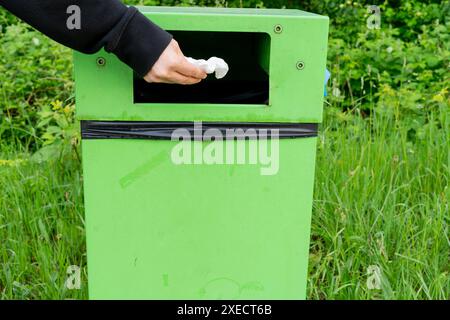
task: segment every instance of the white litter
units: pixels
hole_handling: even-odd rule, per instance
[[[215,77],[218,79],[225,77],[229,70],[229,66],[228,65],[223,59],[216,57],[212,57],[207,60],[201,59],[194,59],[190,57],[187,57],[187,59],[190,63],[195,65],[204,71],[208,74],[210,74],[215,73]]]

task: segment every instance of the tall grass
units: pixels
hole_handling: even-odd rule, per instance
[[[65,285],[67,268],[71,265],[85,266],[86,257],[83,209],[82,180],[79,162],[72,158],[36,164],[27,154],[18,153],[16,148],[0,145],[0,170],[0,299],[46,299],[87,298],[86,284],[79,290],[68,291]]]
[[[449,179],[449,126],[448,108],[444,107],[428,115],[429,124],[439,119],[440,126],[425,126],[422,137],[412,142],[408,137],[410,126],[401,117],[384,113],[373,113],[370,117],[354,116],[337,111],[327,112],[318,151],[310,262],[309,297],[313,299],[329,298],[346,299],[446,299],[450,298],[449,265]],[[379,286],[367,286],[367,280],[373,279],[375,273],[379,274]]]

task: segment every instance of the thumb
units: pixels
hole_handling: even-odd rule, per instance
[[[183,59],[181,59],[179,64],[177,65],[176,70],[178,72],[186,76],[195,78],[200,79],[205,79],[207,76],[206,72],[204,71],[200,68],[191,63],[183,56]]]

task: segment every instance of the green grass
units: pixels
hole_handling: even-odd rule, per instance
[[[360,116],[349,116],[340,112],[331,112],[327,115],[318,152],[310,263],[309,297],[313,299],[329,298],[344,299],[448,299],[450,295],[449,268],[449,234],[448,229],[449,213],[448,202],[450,191],[448,186],[449,178],[449,129],[448,108],[444,107],[434,113],[430,113],[428,120],[432,123],[436,120],[443,126],[424,126],[424,132],[412,143],[408,138],[410,130],[407,120],[384,114],[364,119]],[[381,272],[381,285],[379,290],[368,290],[366,283],[370,266],[377,266]]]
[[[66,270],[69,265],[85,266],[86,257],[83,209],[82,182],[80,165],[76,160],[68,159],[39,164],[34,162],[25,154],[18,154],[4,145],[0,149],[2,154],[1,159],[9,158],[24,159],[23,163],[0,163],[0,299],[60,299],[87,298],[86,285],[80,290],[69,291],[65,288]]]
[[[450,298],[448,225],[449,219],[449,161],[449,126],[448,108],[444,107],[428,115],[428,122],[438,124],[424,126],[422,132],[413,138],[407,121],[395,114],[379,113],[364,117],[357,112],[345,113],[328,106],[319,142],[312,230],[308,295],[309,299],[446,299]],[[14,147],[2,143],[0,147],[0,159],[25,159],[20,163],[0,161],[0,299],[74,299],[87,298],[86,255],[83,210],[82,180],[80,163],[75,156],[67,156],[57,161],[34,163],[27,154],[19,154]],[[65,289],[66,271],[69,264],[82,266],[82,290],[69,290]],[[374,266],[381,271],[380,289],[369,289],[366,284],[369,270]]]

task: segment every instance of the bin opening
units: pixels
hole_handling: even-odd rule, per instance
[[[214,55],[223,59],[228,63],[230,70],[224,79],[216,79],[213,73],[199,84],[186,86],[182,85],[148,83],[136,75],[134,77],[134,103],[192,103],[269,105],[269,72],[270,50],[270,37],[267,33],[233,32],[177,31],[169,31],[178,42],[185,56],[201,59],[207,59]]]

